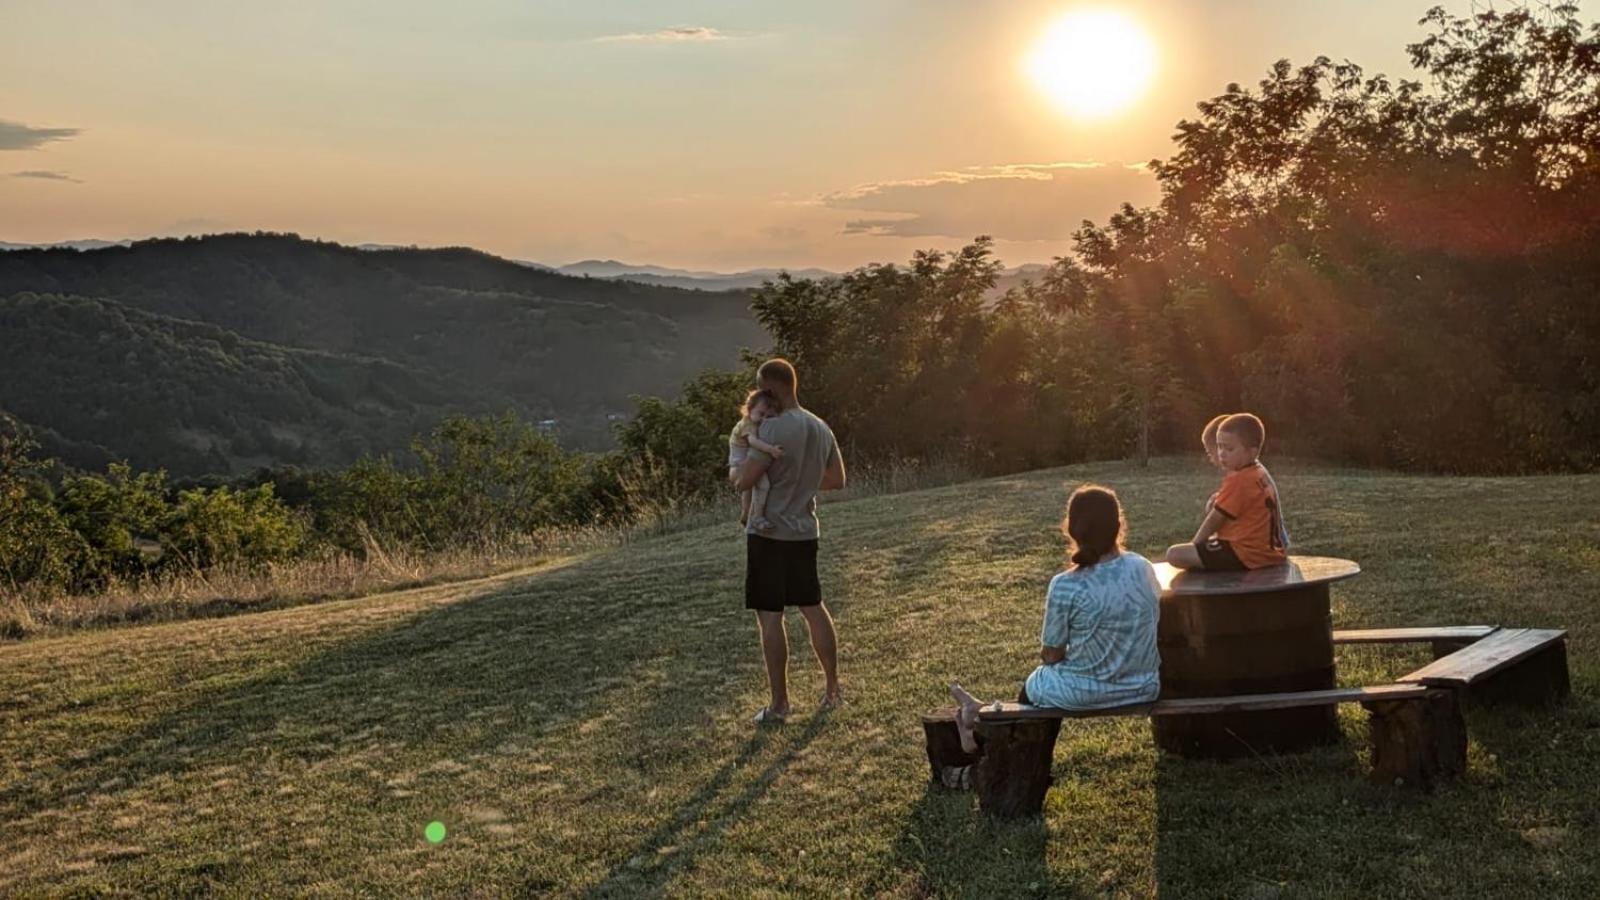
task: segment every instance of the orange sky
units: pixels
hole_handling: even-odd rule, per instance
[[[1149,91],[1121,113],[1091,123],[1070,117],[1028,81],[1020,62],[1055,18],[1086,3],[906,0],[777,4],[738,2],[531,3],[506,0],[428,2],[118,2],[55,4],[0,2],[0,241],[29,242],[269,229],[350,242],[473,246],[511,257],[557,263],[595,256],[721,271],[763,266],[846,268],[872,261],[900,261],[919,247],[955,247],[979,232],[993,233],[1006,263],[1043,262],[1070,249],[1067,237],[1083,218],[1103,219],[1121,201],[1150,202],[1155,188],[1134,165],[1168,153],[1172,124],[1231,80],[1254,81],[1279,56],[1303,62],[1320,53],[1398,75],[1406,71],[1403,46],[1421,35],[1415,21],[1434,0],[1350,0],[1336,4],[1291,4],[1250,0],[1151,0],[1093,3],[1137,19],[1155,44],[1159,66]]]

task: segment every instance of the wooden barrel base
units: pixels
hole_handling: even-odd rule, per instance
[[[1335,743],[1341,738],[1335,706],[1244,713],[1216,714],[1191,716],[1163,715],[1153,718],[1152,727],[1156,744],[1164,751],[1189,758],[1208,759],[1235,759],[1267,754],[1299,752]]]
[[[1336,687],[1328,588],[1325,584],[1307,584],[1261,593],[1236,593],[1224,595],[1182,594],[1162,598],[1158,645],[1162,657],[1161,698],[1168,699],[1324,690]],[[1154,717],[1152,724],[1156,744],[1164,751],[1192,758],[1233,759],[1272,753],[1290,753],[1335,743],[1341,738],[1335,705],[1243,713]]]

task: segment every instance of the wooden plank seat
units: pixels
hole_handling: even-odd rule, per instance
[[[1454,652],[1489,635],[1498,630],[1498,626],[1482,625],[1466,625],[1462,626],[1440,626],[1339,630],[1332,631],[1333,644],[1370,644],[1429,643],[1436,659]]]
[[[1295,692],[1223,696],[1219,697],[1167,699],[1151,703],[1096,710],[1064,710],[1013,703],[990,704],[980,712],[980,721],[1083,718],[1136,715],[1185,715],[1284,709],[1352,702],[1412,699],[1423,696],[1425,686],[1418,684],[1391,684],[1387,685]]]
[[[1539,706],[1561,701],[1570,691],[1566,652],[1566,631],[1561,629],[1504,628],[1400,678],[1398,682],[1469,691],[1474,700]]]
[[[1466,766],[1466,733],[1456,692],[1420,683],[1282,693],[1175,699],[1099,710],[1060,710],[1009,703],[983,709],[977,727],[979,754],[970,756],[961,749],[953,708],[935,709],[922,716],[933,783],[949,787],[970,787],[978,793],[980,809],[1000,819],[1039,815],[1049,785],[1054,746],[1063,719],[1127,716],[1202,715],[1318,706],[1359,701],[1368,712],[1373,755],[1372,781],[1426,787],[1441,779],[1461,774]]]

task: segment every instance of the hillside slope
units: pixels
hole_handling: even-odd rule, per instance
[[[38,431],[44,453],[92,469],[123,458],[140,468],[165,468],[179,474],[223,472],[273,463],[350,463],[360,455],[394,449],[450,412],[487,413],[513,405],[507,396],[473,392],[467,384],[411,370],[384,360],[280,346],[251,340],[216,326],[159,316],[109,301],[24,293],[0,298],[0,333],[5,334],[8,352],[0,355],[0,382],[9,387],[0,403],[23,422],[49,424]]]
[[[85,252],[67,249],[10,251],[0,255],[0,298],[28,292],[107,300],[154,316],[210,325],[250,342],[389,363],[408,380],[438,389],[437,409],[459,411],[508,406],[530,417],[555,420],[567,443],[596,448],[609,441],[608,417],[628,411],[632,394],[674,395],[683,379],[707,367],[735,364],[740,347],[765,343],[744,294],[689,291],[573,277],[533,269],[470,250],[362,250],[288,236],[263,234],[149,241]],[[24,372],[7,386],[3,407],[34,410],[30,423],[60,435],[63,443],[103,447],[117,455],[132,455],[127,430],[51,403],[58,385],[43,373]],[[255,457],[232,446],[259,444],[243,427],[220,434],[201,452],[237,471]],[[97,373],[80,359],[70,364],[79,377],[99,381],[105,398],[117,394],[120,370],[112,366]],[[46,347],[31,343],[41,330],[5,333],[5,350],[37,357]],[[312,434],[322,424],[313,416],[272,423],[280,431]],[[350,444],[397,449],[390,431],[363,432]],[[133,410],[166,432],[175,426],[156,407]],[[189,331],[167,328],[179,351],[210,352],[205,346],[184,344]],[[314,449],[304,462],[332,465],[347,455]],[[273,401],[281,408],[314,406],[312,399],[291,393]],[[171,468],[191,474],[183,448],[175,446]],[[365,382],[355,377],[337,385],[352,396],[365,391]],[[235,410],[210,408],[198,414],[221,422]],[[245,409],[241,420],[272,419],[264,409]],[[193,392],[181,382],[169,388],[178,394]],[[393,390],[404,395],[411,388],[398,382]]]
[[[821,685],[797,624],[791,631],[796,718],[785,728],[754,731],[747,718],[764,698],[753,625],[740,603],[743,549],[733,524],[640,541],[513,576],[248,616],[77,635],[0,648],[0,807],[9,835],[0,857],[0,892],[318,894],[652,895],[1131,896],[1582,896],[1600,875],[1600,827],[1592,801],[1600,785],[1600,550],[1600,487],[1600,476],[1450,480],[1278,467],[1298,551],[1354,557],[1366,571],[1333,591],[1335,627],[1485,622],[1569,627],[1574,699],[1556,711],[1472,710],[1470,771],[1460,783],[1423,798],[1365,784],[1363,714],[1343,709],[1346,744],[1309,754],[1220,765],[1159,757],[1139,720],[1076,722],[1063,729],[1043,824],[987,825],[966,797],[929,790],[917,712],[945,701],[942,685],[957,676],[985,695],[1009,694],[1033,664],[1044,585],[1062,558],[1057,522],[1066,487],[1088,478],[1117,486],[1127,504],[1133,549],[1153,550],[1191,530],[1214,479],[1197,464],[1167,462],[1145,471],[1117,464],[1079,467],[824,506],[824,587],[839,622],[847,705],[832,715],[813,714]],[[1423,650],[1349,648],[1338,654],[1342,683],[1374,683],[1420,665]],[[1459,522],[1515,522],[1487,540]],[[437,847],[421,836],[435,819],[449,828]]]

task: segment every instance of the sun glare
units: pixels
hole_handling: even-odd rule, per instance
[[[1145,29],[1134,18],[1113,9],[1074,9],[1052,23],[1025,59],[1025,69],[1036,86],[1064,111],[1077,118],[1090,119],[1104,118],[1122,111],[1143,95],[1153,78],[1157,63],[1156,47]]]

